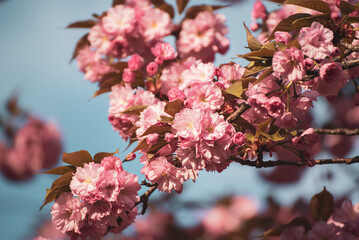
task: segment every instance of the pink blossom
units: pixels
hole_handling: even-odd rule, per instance
[[[165,136],[165,138],[164,138],[166,142],[171,142],[175,140],[175,135],[172,133],[166,133]]]
[[[86,164],[85,163],[84,167],[78,167],[76,168],[76,172],[73,177],[71,182],[70,185],[71,190],[74,195],[74,196],[78,196],[82,198],[81,199],[85,200],[85,199],[90,202],[96,201],[98,198],[97,193],[98,195],[98,190],[97,185],[99,178],[100,173],[104,171],[103,167],[99,164],[97,164],[93,162],[90,163]]]
[[[71,193],[62,193],[55,202],[51,208],[52,220],[58,230],[60,230],[64,233],[66,232],[73,231],[76,233],[80,234],[80,228],[83,226],[85,217],[86,217],[87,209],[83,205],[79,198],[74,198]]]
[[[201,132],[203,116],[204,112],[202,110],[198,109],[193,109],[185,108],[175,115],[173,126],[172,126],[175,131],[176,135],[189,140],[195,141],[199,140],[199,136]]]
[[[88,37],[88,39],[91,45],[91,47],[96,48],[97,55],[98,54],[107,54],[111,44],[111,37],[106,33],[105,33],[100,25],[95,25],[95,26],[91,28]]]
[[[165,116],[170,117],[170,115],[165,112],[164,108],[166,104],[165,102],[157,102],[159,103],[150,106],[143,111],[142,111],[140,115],[140,119],[136,122],[136,126],[139,127],[136,131],[137,136],[138,138],[143,135],[147,129],[151,126],[156,124],[157,122],[161,122],[161,116]]]
[[[291,34],[287,32],[276,31],[278,32],[275,32],[274,37],[275,35],[275,41],[279,43],[283,43],[283,44],[287,45],[292,38]]]
[[[43,236],[39,236],[33,239],[34,240],[50,240],[50,239],[42,237]]]
[[[280,240],[304,240],[306,239],[306,235],[304,226],[290,226],[292,227],[288,227],[284,228],[284,229],[280,236]]]
[[[184,101],[186,97],[186,96],[183,91],[177,88],[172,88],[172,89],[168,91],[168,93],[169,101],[180,100]]]
[[[235,144],[239,146],[243,146],[244,145],[246,141],[246,137],[245,134],[244,134],[241,132],[237,132],[233,137],[233,141]]]
[[[140,17],[139,23],[139,27],[142,34],[148,42],[149,41],[160,39],[167,35],[171,33],[172,27],[172,22],[168,14],[158,8],[151,8],[147,10],[146,10],[141,18]]]
[[[118,35],[122,34],[129,33],[134,29],[136,21],[134,9],[125,5],[116,5],[115,7],[111,8],[107,11],[107,16],[105,16],[102,20],[102,26],[105,31],[110,34]]]
[[[220,71],[221,69],[221,73],[218,79],[220,82],[220,83],[224,84],[224,87],[227,88],[232,84],[242,78],[243,75],[245,71],[245,68],[242,68],[241,65],[234,63],[236,64],[226,64],[222,66],[221,65]]]
[[[139,208],[135,207],[134,208],[128,211],[122,211],[119,216],[120,216],[121,220],[120,224],[115,228],[111,229],[111,232],[118,234],[120,233],[134,222],[138,214],[138,209]]]
[[[187,93],[187,99],[185,102],[186,106],[190,108],[195,108],[205,110],[212,110],[212,111],[216,110],[220,108],[224,101],[224,97],[222,95],[221,89],[212,82],[203,82],[190,88]]]
[[[336,96],[339,90],[344,87],[348,80],[349,79],[348,72],[343,70],[341,64],[337,62],[329,62],[321,66],[320,71],[319,73],[320,77],[314,79],[314,84],[312,88],[317,91],[322,95],[327,96]]]
[[[307,234],[308,240],[319,240],[323,239],[330,240],[339,240],[343,239],[338,235],[338,231],[337,227],[333,224],[328,224],[324,222],[320,221],[321,222],[315,222],[312,228]]]
[[[112,170],[123,171],[122,162],[118,157],[109,156],[104,158],[101,161],[101,166],[107,171]]]
[[[135,71],[140,69],[142,66],[144,62],[143,58],[139,55],[137,54],[136,54],[132,55],[132,56],[128,62],[128,66],[131,70]]]
[[[319,138],[318,134],[314,132],[314,130],[313,128],[309,128],[303,132],[300,136],[303,140],[303,141],[305,144],[312,145],[318,142]]]
[[[118,195],[120,191],[120,184],[117,177],[118,175],[118,171],[114,170],[106,170],[108,171],[103,171],[99,173],[98,172],[99,176],[97,182],[97,186],[96,186],[98,193],[96,194],[102,197],[105,201],[112,202],[116,201]]]
[[[285,109],[285,105],[282,100],[278,97],[272,97],[267,101],[265,106],[267,110],[269,115],[275,118],[277,118],[281,116],[284,113]]]
[[[295,127],[297,123],[297,119],[295,118],[291,112],[286,112],[279,118],[277,118],[275,123],[278,127],[285,128],[293,128]]]
[[[128,210],[133,208],[136,202],[139,201],[139,197],[137,193],[141,188],[141,187],[138,183],[138,178],[135,174],[131,174],[126,171],[123,171],[118,174],[118,178],[120,190],[120,193],[118,194],[116,203],[122,208],[124,208]]]
[[[178,193],[182,193],[183,181],[181,174],[181,170],[173,165],[167,161],[166,157],[161,156],[161,157],[152,160],[145,166],[141,169],[141,173],[143,173],[149,181],[153,182],[158,183],[158,189],[165,192],[170,193],[174,189]]]
[[[265,19],[267,15],[267,11],[265,7],[261,1],[259,0],[258,0],[254,3],[253,10],[251,12],[252,19],[255,20],[260,18]]]
[[[157,72],[158,68],[158,64],[155,62],[151,62],[147,65],[146,70],[148,75],[150,76],[154,76]]]
[[[257,31],[259,28],[260,27],[258,23],[254,22],[250,24],[250,27],[251,31]]]
[[[304,67],[309,70],[311,70],[314,66],[314,61],[310,58],[305,58],[303,62]]]
[[[302,50],[305,55],[311,58],[318,59],[324,59],[331,54],[333,47],[332,41],[333,39],[333,33],[330,29],[326,28],[318,22],[313,22],[310,28],[302,28],[298,37],[299,42]]]
[[[306,73],[302,62],[303,62],[304,58],[303,53],[298,49],[294,47],[289,48],[291,49],[286,49],[283,51],[279,51],[275,52],[273,58],[273,62],[272,64],[274,72],[278,74],[286,80],[290,81],[295,82],[302,80],[305,74]]]
[[[135,159],[136,158],[136,154],[134,153],[129,153],[126,157],[125,159],[128,161],[131,161]]]
[[[155,133],[151,134],[148,134],[146,137],[146,143],[149,145],[155,145],[159,140],[160,139],[159,134]]]
[[[357,204],[353,206],[351,201],[349,200],[345,200],[341,205],[341,207],[340,208],[336,208],[333,217],[333,219],[341,223],[350,223],[355,221],[353,220],[359,219],[359,204]]]
[[[135,73],[129,68],[125,68],[123,73],[122,78],[125,83],[130,84],[135,80]]]
[[[213,63],[208,63],[206,64],[201,62],[196,65],[192,65],[190,69],[184,71],[183,75],[186,87],[189,86],[193,86],[199,83],[201,83],[205,82],[212,81],[214,76],[213,74],[215,69]]]
[[[163,60],[169,60],[173,59],[177,57],[177,52],[169,43],[159,42],[154,46],[156,47],[151,48],[151,51],[154,56],[163,58]]]
[[[201,139],[210,140],[217,140],[221,138],[226,134],[230,134],[234,133],[232,131],[234,127],[226,121],[225,121],[223,116],[217,113],[206,112],[203,116],[202,120]]]

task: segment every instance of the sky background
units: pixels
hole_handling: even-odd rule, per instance
[[[86,149],[93,155],[98,152],[112,152],[120,148],[120,158],[124,158],[128,152],[121,152],[127,146],[112,128],[107,120],[108,108],[108,94],[90,100],[97,86],[83,79],[83,74],[77,70],[76,62],[69,63],[75,43],[87,31],[79,29],[66,29],[65,26],[74,21],[89,19],[92,13],[100,13],[110,7],[112,1],[106,0],[6,0],[0,3],[0,107],[1,111],[6,100],[15,90],[19,95],[19,104],[43,119],[55,121],[62,131],[64,143],[64,152],[71,152]],[[232,166],[220,174],[203,172],[196,183],[187,182],[179,199],[189,200],[206,201],[230,194],[247,194],[261,202],[270,193],[283,203],[288,204],[299,196],[308,199],[314,194],[320,191],[325,184],[329,190],[340,195],[352,187],[352,183],[342,171],[331,183],[322,178],[329,167],[319,167],[310,170],[298,185],[281,187],[271,185],[261,180],[254,169],[233,164]],[[38,175],[26,183],[16,183],[10,182],[0,175],[0,227],[1,239],[14,240],[30,239],[40,220],[49,217],[50,204],[39,212],[46,190],[55,178],[47,175]],[[219,11],[227,16],[227,22],[230,32],[231,47],[227,55],[216,57],[216,65],[234,60],[242,64],[246,64],[233,58],[237,54],[246,53],[246,38],[242,22],[251,25],[250,11],[254,1],[247,0],[242,3]],[[188,212],[180,212],[181,224],[193,224],[193,216]],[[127,171],[138,174],[141,166],[135,161],[124,165]],[[319,111],[317,121],[322,121],[322,117],[330,117],[323,106]],[[189,3],[194,5],[206,2],[221,4],[226,2],[193,0]],[[343,168],[334,165],[332,169]],[[359,199],[355,194],[353,199]],[[140,176],[140,181],[145,177]]]

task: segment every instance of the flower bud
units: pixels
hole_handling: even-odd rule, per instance
[[[233,141],[236,145],[241,146],[243,146],[245,144],[246,140],[246,136],[241,132],[237,132],[233,137]]]
[[[128,62],[128,66],[131,70],[135,71],[141,68],[143,64],[143,58],[138,55],[139,54],[136,54],[132,55],[132,56]]]
[[[129,84],[133,82],[135,79],[135,73],[129,68],[125,68],[123,73],[122,78],[124,82]]]
[[[146,143],[149,145],[155,145],[159,140],[159,134],[155,133],[151,134],[150,134],[146,136]]]
[[[158,68],[158,64],[155,62],[151,62],[147,65],[146,70],[148,75],[150,76],[154,76],[157,72]]]

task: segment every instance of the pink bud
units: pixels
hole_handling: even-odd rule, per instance
[[[243,146],[245,144],[246,140],[246,136],[241,132],[237,132],[233,137],[233,141],[236,145],[241,146]]]
[[[224,90],[225,88],[225,87],[222,83],[218,82],[215,82],[215,85],[219,87],[220,89]]]
[[[314,66],[314,61],[310,58],[306,58],[305,60],[304,58],[303,64],[305,68],[309,70],[313,68]]]
[[[155,62],[159,65],[162,65],[164,61],[164,60],[163,56],[159,56],[155,58]]]
[[[169,101],[173,101],[178,99],[183,101],[184,99],[185,101],[185,97],[186,97],[183,91],[177,88],[172,88],[168,93]]]
[[[129,161],[131,161],[135,159],[136,158],[136,154],[134,153],[130,153],[126,156],[126,160]]]
[[[303,140],[299,137],[295,137],[291,139],[292,144],[295,146],[302,145],[303,144]]]
[[[151,62],[147,65],[146,70],[148,75],[150,76],[154,76],[157,72],[158,68],[158,64],[155,62]]]
[[[128,67],[132,70],[134,71],[140,69],[142,67],[143,63],[143,58],[138,55],[139,54],[134,54],[128,62]]]
[[[159,134],[155,133],[151,134],[150,134],[146,136],[146,142],[148,145],[152,145],[156,144],[159,140]]]
[[[127,83],[132,83],[135,79],[135,74],[131,69],[127,68],[125,68],[122,76],[124,82]]]
[[[289,41],[290,41],[292,37],[290,33],[286,32],[284,32],[278,31],[274,33],[276,42],[282,43],[286,45],[287,45]]]
[[[314,158],[309,154],[310,153],[306,151],[302,153],[302,159],[305,165],[307,165],[309,167],[314,167],[316,163],[315,162]]]
[[[172,133],[165,133],[165,141],[168,142],[173,142],[171,141],[175,140],[175,135]]]
[[[308,128],[307,130],[303,132],[300,136],[303,140],[305,144],[312,145],[318,142],[319,138],[318,134],[316,133],[314,133],[314,129],[312,128]]]
[[[258,19],[260,18],[265,19],[267,15],[267,11],[265,7],[261,1],[259,0],[257,0],[254,4],[253,9],[251,13],[253,21],[254,20]]]
[[[221,68],[217,67],[214,69],[214,71],[213,75],[217,77],[220,77],[222,75],[222,71]]]
[[[255,22],[251,23],[250,27],[251,31],[257,31],[259,28],[259,24]]]

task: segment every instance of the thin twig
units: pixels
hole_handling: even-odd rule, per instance
[[[352,136],[359,135],[359,129],[352,129],[338,128],[336,129],[313,129],[314,132],[320,134],[338,135]],[[301,133],[305,131],[306,130],[298,130],[299,133]]]
[[[264,161],[260,164],[256,161],[243,160],[238,158],[232,158],[233,161],[241,164],[242,165],[259,168],[266,168],[280,166],[293,166],[302,167],[307,165],[304,162],[300,161],[295,161],[275,160]],[[315,164],[318,165],[339,164],[346,164],[351,165],[349,164],[359,163],[359,156],[356,156],[352,158],[345,158],[325,159],[321,159],[315,160]]]
[[[228,123],[229,122],[230,123],[234,121],[240,116],[247,110],[251,107],[250,105],[246,103],[242,103],[241,106],[226,119]]]
[[[141,210],[141,215],[144,215],[146,211],[148,206],[148,202],[149,198],[153,192],[157,189],[158,185],[157,184],[153,186],[148,190],[141,196],[139,201],[135,203],[135,206],[140,205],[138,204],[143,203],[142,212]]]

